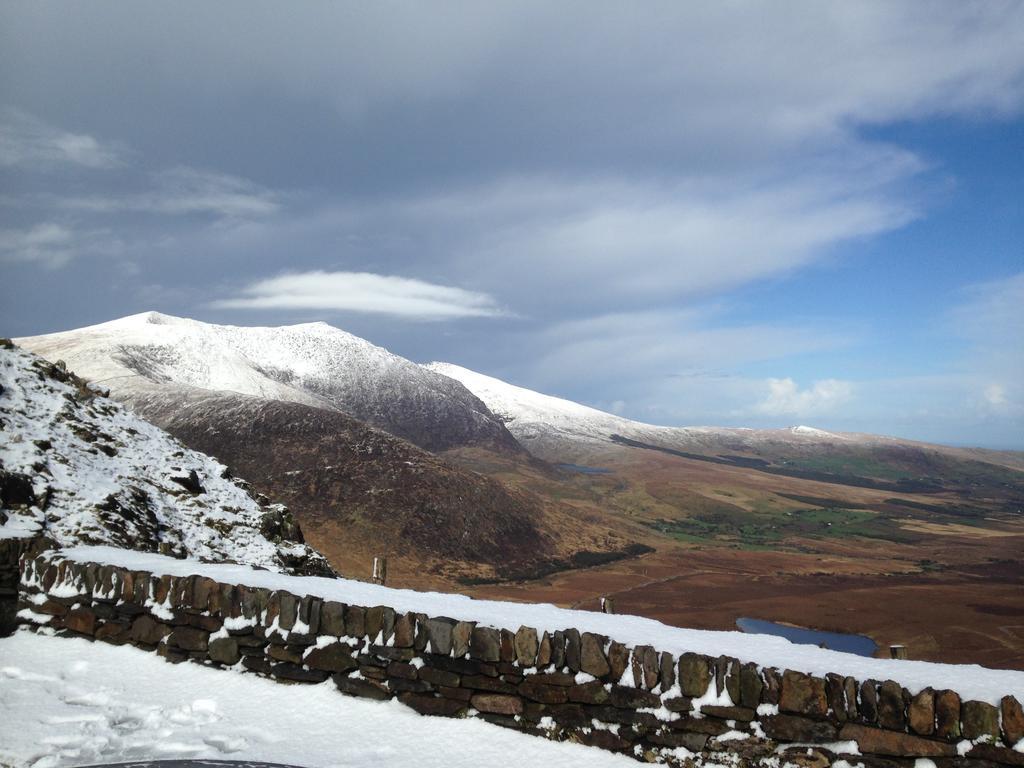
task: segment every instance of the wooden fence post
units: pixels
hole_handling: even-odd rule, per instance
[[[373,560],[371,581],[378,584],[383,585],[386,583],[387,573],[387,557],[374,557]]]

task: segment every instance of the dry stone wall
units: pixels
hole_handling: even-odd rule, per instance
[[[1024,714],[1017,699],[1005,697],[999,707],[980,701],[964,701],[953,691],[907,691],[897,683],[765,668],[733,658],[684,654],[678,658],[649,646],[627,647],[613,639],[571,629],[539,633],[528,626],[512,630],[416,613],[398,613],[389,607],[348,605],[315,597],[223,583],[202,576],[170,577],[94,563],[76,563],[50,552],[22,557],[18,620],[50,631],[151,650],[174,663],[188,661],[254,673],[288,684],[332,684],[343,694],[379,700],[396,699],[424,715],[481,718],[493,724],[553,739],[567,739],[647,760],[677,765],[786,766],[862,765],[866,768],[922,768],[918,758],[928,758],[939,768],[983,768],[1000,765],[1024,766],[1024,753],[1011,748],[1024,740]],[[851,753],[850,742],[856,742],[861,754]]]

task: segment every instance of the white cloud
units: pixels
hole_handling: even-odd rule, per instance
[[[115,145],[103,143],[90,135],[73,133],[61,130],[23,111],[6,107],[0,113],[0,167],[15,167],[43,171],[65,166],[77,166],[86,168],[103,169],[114,167],[121,163],[122,150]]]
[[[837,407],[846,403],[852,396],[855,387],[849,382],[833,379],[817,380],[808,388],[801,390],[791,378],[771,378],[766,381],[768,396],[756,406],[755,410],[765,415],[778,416],[815,416],[835,413]]]
[[[243,289],[241,296],[212,302],[215,308],[262,310],[305,309],[383,314],[414,319],[439,320],[473,317],[493,317],[505,315],[490,295],[408,278],[368,273],[311,271],[297,274],[288,274],[256,282]]]
[[[55,204],[68,209],[98,213],[141,212],[167,215],[210,214],[225,218],[259,218],[276,213],[280,208],[277,196],[269,190],[241,177],[188,167],[179,167],[154,174],[154,187],[148,191],[122,196],[94,196],[58,198]]]
[[[63,267],[74,258],[85,253],[98,252],[109,254],[119,252],[122,246],[119,240],[106,230],[78,230],[58,223],[49,222],[38,224],[28,229],[14,229],[0,230],[0,261],[11,263],[18,262],[32,262],[51,269]]]

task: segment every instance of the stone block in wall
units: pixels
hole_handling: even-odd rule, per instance
[[[456,717],[464,714],[468,707],[468,702],[427,694],[404,692],[398,695],[398,700],[420,714],[425,715]]]
[[[701,752],[706,747],[709,736],[704,734],[667,731],[669,732],[649,734],[645,737],[646,741],[658,746],[673,748],[681,747],[695,753]]]
[[[208,648],[208,655],[211,661],[226,665],[231,666],[239,662],[241,655],[237,641],[233,638],[229,637],[220,637],[209,641]]]
[[[395,613],[393,609],[383,606],[375,606],[366,609],[366,634],[370,642],[378,642],[386,643],[393,634]]]
[[[242,665],[250,671],[266,675],[270,675],[271,666],[270,662],[262,656],[245,656],[242,660]]]
[[[782,711],[814,717],[824,717],[828,709],[825,688],[825,683],[823,679],[791,670],[786,670],[782,677],[782,688],[779,706]]]
[[[672,712],[689,712],[692,708],[692,698],[684,696],[677,696],[663,699],[662,704],[666,709]]]
[[[586,707],[573,703],[546,705],[544,714],[553,718],[563,728],[575,729],[592,726],[593,720]]]
[[[848,676],[844,678],[844,695],[846,706],[846,721],[855,721],[859,718],[858,705],[858,682],[852,677]]]
[[[536,664],[539,647],[539,643],[537,630],[531,627],[522,626],[515,632],[514,644],[517,663],[524,667],[532,667]]]
[[[116,622],[105,622],[95,630],[94,636],[96,640],[112,644],[119,645],[127,643],[130,639],[129,627],[126,623]]]
[[[582,640],[581,635],[577,629],[567,629],[563,631],[565,639],[565,658],[564,665],[574,672],[581,672],[581,662]]]
[[[738,659],[727,657],[720,657],[715,660],[715,671],[716,689],[719,695],[726,693],[734,704],[739,702],[740,696],[740,673],[741,665]]]
[[[418,677],[428,682],[433,685],[453,688],[461,686],[461,676],[455,672],[438,669],[428,666],[424,666],[418,670]]]
[[[307,627],[305,634],[316,637],[319,633],[320,617],[323,602],[319,597],[306,595],[299,600],[298,607],[298,620]]]
[[[701,713],[712,717],[716,717],[721,719],[742,722],[752,722],[757,716],[755,709],[739,706],[703,705],[701,708]]]
[[[385,681],[389,691],[393,693],[425,693],[433,691],[433,687],[425,681],[421,680],[412,680],[404,678],[397,678],[387,677]]]
[[[450,699],[454,699],[459,701],[468,702],[473,694],[472,690],[463,688],[444,686],[435,686],[436,690],[440,695]]]
[[[184,626],[174,627],[167,640],[169,645],[187,651],[207,651],[208,645],[209,633],[197,628]]]
[[[715,736],[723,734],[733,729],[724,721],[710,718],[696,718],[685,716],[667,724],[671,730],[705,734],[711,736]]]
[[[320,612],[320,631],[322,634],[339,637],[346,634],[344,618],[345,605],[339,602],[333,601],[325,601],[321,607]]]
[[[517,687],[499,679],[480,675],[463,675],[461,681],[461,686],[475,690],[512,695],[517,693]]]
[[[1011,749],[992,744],[982,743],[971,748],[967,755],[967,759],[977,764],[982,761],[988,765],[1005,766],[1024,766],[1024,753]]]
[[[401,678],[409,680],[415,680],[419,679],[418,670],[416,666],[404,662],[392,661],[386,668],[387,676],[391,678]]]
[[[951,757],[957,754],[954,745],[909,734],[896,732],[847,722],[840,731],[839,739],[845,741],[856,741],[861,752],[896,757],[918,758]]]
[[[318,670],[305,668],[300,665],[287,662],[282,662],[271,665],[271,675],[276,679],[291,682],[317,684],[326,681],[330,676],[329,672]]]
[[[658,652],[651,646],[642,645],[634,648],[631,659],[634,682],[637,687],[651,690],[658,685],[660,678],[660,660]]]
[[[360,665],[357,671],[359,675],[368,680],[376,681],[382,684],[387,678],[386,668],[372,666]]]
[[[453,672],[460,675],[478,675],[492,677],[498,677],[498,671],[494,664],[473,659],[453,658],[440,656],[432,654],[423,654],[422,658],[428,667]]]
[[[924,736],[931,736],[935,731],[935,691],[930,688],[925,688],[912,697],[907,713],[908,726],[912,732]]]
[[[604,649],[608,639],[603,636],[584,632],[581,636],[580,655],[580,671],[598,678],[603,678],[610,674],[610,667]]]
[[[682,692],[688,697],[699,698],[705,694],[713,679],[713,671],[712,660],[708,657],[692,653],[684,653],[681,657],[679,663],[679,679]]]
[[[480,712],[511,716],[523,714],[523,702],[518,696],[493,693],[482,693],[473,695],[470,701],[471,706]]]
[[[659,681],[662,692],[668,691],[675,685],[676,679],[676,669],[674,656],[670,653],[666,652],[662,652],[659,656]]]
[[[542,680],[537,679],[545,676],[541,675],[532,675],[527,677],[517,687],[517,693],[523,697],[539,703],[550,704],[556,704],[567,703],[569,699],[567,687],[547,684]]]
[[[1014,696],[1004,696],[1000,703],[1000,711],[1001,731],[1004,742],[1009,746],[1013,747],[1024,738],[1024,709],[1019,701]]]
[[[537,668],[547,667],[551,662],[551,655],[552,651],[551,642],[551,636],[548,632],[544,632],[539,642],[536,663]]]
[[[845,692],[844,677],[840,675],[832,673],[828,673],[825,677],[826,698],[832,718],[841,724],[847,720],[847,710],[845,698]]]
[[[902,686],[894,681],[886,680],[879,685],[878,694],[877,721],[880,727],[890,730],[903,731],[906,726],[906,717]]]
[[[93,636],[95,632],[97,618],[95,613],[91,608],[83,607],[70,610],[63,618],[62,623],[63,627],[74,632],[89,636]]]
[[[151,616],[147,615],[141,615],[135,619],[132,623],[130,631],[130,636],[133,642],[145,645],[157,645],[166,636],[170,633],[171,628],[159,622]]]
[[[608,661],[610,669],[609,677],[614,682],[619,682],[630,664],[630,650],[623,644],[613,640],[609,645],[608,652]]]
[[[459,621],[452,628],[452,654],[458,657],[462,657],[468,655],[472,632],[475,626],[475,622]]]
[[[974,740],[987,736],[996,741],[999,737],[999,712],[996,707],[985,702],[971,700],[961,703],[960,716],[961,731],[964,739]]]
[[[631,750],[632,746],[631,743],[620,736],[610,731],[595,729],[587,733],[582,733],[574,734],[574,740],[586,745],[614,752],[625,752]]]
[[[551,637],[551,664],[557,669],[561,669],[565,664],[565,636],[562,631],[556,630]]]
[[[473,630],[470,643],[470,657],[487,662],[497,662],[501,661],[500,642],[500,636],[497,630],[489,627],[476,626]]]
[[[761,702],[762,693],[764,689],[764,684],[756,664],[746,663],[740,667],[740,695],[738,703],[745,707],[756,709]]]
[[[298,602],[298,598],[294,595],[285,591],[281,591],[277,593],[278,611],[278,626],[281,630],[290,631],[294,627],[297,616]]]
[[[648,729],[659,728],[662,724],[655,715],[648,712],[639,712],[633,709],[625,709],[607,705],[598,706],[584,706],[584,710],[590,719],[596,719],[602,722],[614,724],[639,726]],[[728,730],[723,721],[723,726]]]
[[[344,694],[381,701],[391,699],[391,694],[382,686],[371,681],[348,677],[343,674],[337,674],[331,677],[337,688]]]
[[[352,657],[350,646],[339,642],[308,650],[301,661],[311,668],[336,673],[347,672],[356,668],[359,663]]]
[[[515,641],[515,637],[514,633],[506,629],[499,629],[500,647],[500,661],[506,663],[512,663],[516,661]]]
[[[287,644],[270,644],[266,651],[266,655],[271,659],[277,661],[295,664],[303,664],[303,648],[300,646],[295,646]]]
[[[345,608],[345,635],[352,638],[362,638],[365,634],[365,608],[348,604]]]
[[[397,616],[395,620],[394,631],[394,646],[404,648],[412,648],[415,640],[416,624],[415,614],[410,613],[405,613]]]
[[[829,722],[792,715],[781,714],[764,717],[760,721],[765,734],[772,739],[779,741],[827,743],[837,740],[838,728]]]
[[[609,700],[610,694],[605,685],[598,681],[592,681],[587,683],[572,686],[566,690],[569,701],[582,704],[600,705],[605,703]]]
[[[366,650],[369,654],[374,655],[382,659],[386,659],[392,661],[408,662],[415,657],[415,653],[412,649],[406,648],[398,648],[389,646],[369,645]]]
[[[451,654],[452,646],[452,631],[456,621],[446,617],[439,617],[435,618],[428,618],[424,623],[429,648],[431,652],[438,655],[447,656]]]
[[[858,712],[861,721],[868,724],[872,724],[877,722],[878,712],[878,685],[877,681],[871,680],[866,680],[861,682],[859,690],[859,705]]]
[[[609,693],[609,703],[615,707],[628,709],[647,708],[658,708],[662,704],[659,696],[648,691],[641,689],[625,686],[613,685]]]

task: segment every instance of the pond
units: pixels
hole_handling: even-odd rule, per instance
[[[795,643],[820,646],[833,650],[871,657],[879,647],[870,637],[862,635],[834,633],[784,625],[764,620],[748,618],[741,618],[736,621],[737,627],[745,633],[767,634],[783,637]]]
[[[567,463],[563,463],[556,465],[560,468],[569,471],[585,474],[605,474],[612,473],[610,469],[595,467],[591,467]]]

